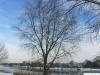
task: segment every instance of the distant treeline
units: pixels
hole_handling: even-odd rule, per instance
[[[87,68],[100,68],[100,60],[92,61],[87,60],[85,63],[82,63],[82,67]]]
[[[22,62],[24,63],[3,63],[0,65],[5,65],[12,66],[17,65],[21,66],[25,66],[38,67],[43,67],[43,64],[40,62],[30,62],[32,63],[26,62]],[[53,63],[51,67],[66,67],[64,68],[68,67],[72,67],[68,64],[70,63],[54,63],[54,65]]]
[[[79,67],[86,68],[100,68],[100,57],[97,56],[96,58],[91,61],[89,60],[85,60],[85,61],[81,63],[76,63],[78,62],[71,61],[68,63],[55,63],[50,67],[52,68],[56,67],[60,68],[58,67],[63,68],[81,68]],[[14,66],[17,65],[22,66],[26,66],[29,67],[27,66],[34,67],[43,67],[43,64],[40,62],[25,62],[25,61],[21,63],[3,63],[2,65]]]

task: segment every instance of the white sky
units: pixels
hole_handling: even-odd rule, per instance
[[[94,43],[90,42],[92,43],[88,42],[90,43],[81,43],[80,48],[80,49],[76,54],[76,56],[75,54],[73,59],[77,62],[78,60],[78,62],[82,62],[86,59],[87,59],[91,60],[97,56],[99,56],[100,54],[100,44],[93,42]]]
[[[82,43],[80,44],[80,48],[77,50],[75,51],[77,51],[75,55],[73,55],[73,59],[71,59],[77,62],[82,62],[86,59],[93,60],[91,59],[96,58],[94,57],[100,54],[100,44],[94,43],[89,43],[91,42],[87,43]],[[20,60],[20,62],[24,60],[27,60],[25,61],[30,60],[32,60],[30,59],[34,60],[36,59],[36,56],[33,57],[33,59],[32,58],[29,52],[28,53],[26,49],[25,51],[22,47],[21,49],[20,46],[11,45],[7,45],[6,48],[8,49],[9,55],[9,62],[19,62]],[[64,58],[63,62],[65,62],[69,59],[66,58]]]

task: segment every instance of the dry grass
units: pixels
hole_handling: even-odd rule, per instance
[[[33,72],[21,71],[19,72],[13,73],[16,75],[35,75]]]
[[[27,74],[19,73],[15,73],[15,75],[29,75]]]
[[[15,73],[15,75],[33,75],[35,74],[31,74],[21,73]]]

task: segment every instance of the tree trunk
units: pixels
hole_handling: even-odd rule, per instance
[[[43,75],[48,75],[47,72],[47,68],[45,64],[43,70]]]
[[[47,57],[44,57],[44,62],[43,71],[43,75],[48,75],[48,70],[47,61]]]

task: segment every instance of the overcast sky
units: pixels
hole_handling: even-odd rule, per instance
[[[24,10],[25,4],[29,2],[31,0],[0,0],[0,41],[1,43],[5,43],[7,49],[9,53],[9,59],[10,61],[15,60],[19,61],[22,60],[31,59],[29,55],[29,53],[26,53],[28,52],[20,48],[21,41],[18,37],[18,36],[15,31],[12,27],[12,26],[17,24],[17,20],[16,18],[20,15],[21,15]],[[85,60],[86,59],[91,59],[95,57],[97,55],[99,55],[100,51],[100,45],[98,43],[94,43],[94,44],[90,42],[89,43],[85,42],[82,42],[80,45],[80,49],[74,56],[73,60],[81,62]],[[82,19],[80,20],[84,20],[84,17],[78,17]],[[35,60],[35,57],[34,58]]]

